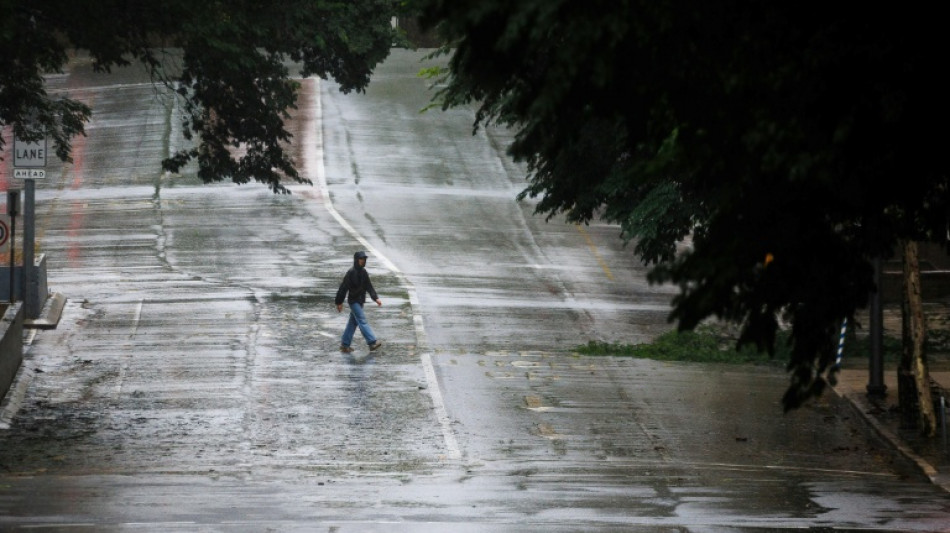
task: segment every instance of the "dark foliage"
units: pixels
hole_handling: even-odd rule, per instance
[[[682,329],[690,329],[713,315],[743,325],[741,341],[773,352],[781,320],[791,325],[790,386],[783,400],[788,409],[821,392],[832,373],[838,326],[865,305],[873,285],[871,258],[890,256],[901,238],[943,239],[947,231],[948,187],[941,126],[948,118],[948,101],[941,93],[942,32],[935,12],[812,2],[784,3],[744,1],[594,0],[419,0],[425,26],[440,28],[451,53],[448,84],[438,97],[445,107],[475,102],[480,107],[475,126],[488,123],[508,124],[518,132],[510,153],[530,169],[524,196],[540,197],[539,211],[581,223],[599,215],[621,224],[623,235],[652,269],[651,281],[680,285],[671,318]],[[677,252],[684,239],[689,249]]]
[[[345,92],[365,89],[373,68],[386,57],[396,36],[390,22],[399,4],[388,0],[279,0],[274,2],[155,0],[35,0],[28,2],[0,1],[0,119],[0,125],[18,125],[22,137],[29,139],[49,135],[60,158],[67,161],[71,137],[80,133],[92,110],[81,103],[45,93],[43,75],[63,70],[69,48],[88,50],[98,71],[141,60],[156,80],[173,88],[184,101],[184,131],[196,140],[195,146],[172,155],[162,165],[174,172],[195,161],[199,177],[207,182],[231,179],[237,183],[260,181],[276,192],[286,192],[285,182],[304,182],[284,148],[291,136],[282,124],[295,105],[297,85],[291,75],[333,77]],[[286,65],[290,61],[302,64],[302,72],[290,73]]]

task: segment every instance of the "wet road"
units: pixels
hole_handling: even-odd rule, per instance
[[[670,290],[646,285],[643,271],[611,226],[576,227],[532,215],[533,205],[514,201],[523,183],[518,169],[503,155],[506,133],[493,130],[471,135],[472,114],[464,110],[418,114],[429,98],[418,77],[420,54],[397,50],[378,71],[366,95],[341,95],[332,83],[306,79],[293,124],[297,162],[315,186],[295,186],[293,196],[274,196],[261,186],[199,185],[192,176],[164,175],[158,161],[182,145],[176,104],[128,69],[109,77],[95,76],[81,59],[49,85],[91,103],[96,114],[70,165],[51,165],[37,188],[39,252],[49,256],[50,288],[69,297],[58,329],[28,333],[23,373],[0,411],[0,529],[215,531],[730,531],[816,528],[935,532],[950,529],[950,499],[869,434],[847,406],[832,396],[783,417],[779,402],[786,380],[779,371],[576,356],[570,349],[591,339],[639,343],[664,330]],[[336,288],[356,249],[370,250],[369,268],[384,305],[367,311],[385,346],[381,352],[340,355],[337,339],[346,318],[332,307]],[[0,185],[17,186],[7,168]]]

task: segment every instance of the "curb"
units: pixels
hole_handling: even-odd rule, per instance
[[[886,441],[900,453],[913,462],[924,475],[935,485],[950,493],[950,475],[941,473],[928,461],[909,448],[904,441],[867,412],[873,407],[863,398],[853,393],[844,393],[832,387],[836,394],[847,401],[858,415],[864,419],[880,437]]]

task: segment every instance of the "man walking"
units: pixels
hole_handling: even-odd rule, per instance
[[[373,287],[365,267],[367,259],[367,254],[361,250],[354,254],[354,265],[345,275],[336,295],[335,301],[338,312],[342,312],[344,298],[348,302],[350,309],[349,319],[342,336],[340,352],[347,353],[354,351],[351,345],[357,326],[369,346],[370,351],[374,351],[381,347],[381,342],[377,340],[367,320],[363,309],[367,293],[378,306],[382,305]]]

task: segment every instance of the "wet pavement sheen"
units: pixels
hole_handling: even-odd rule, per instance
[[[681,364],[577,355],[572,349],[589,341],[642,342],[665,330],[671,288],[647,285],[643,268],[617,238],[618,228],[602,224],[579,227],[533,215],[533,204],[514,201],[524,174],[503,154],[508,135],[495,129],[471,135],[472,111],[418,113],[428,100],[424,81],[416,77],[423,53],[395,50],[365,95],[341,95],[332,82],[305,81],[292,124],[297,162],[315,186],[293,186],[294,195],[276,196],[259,186],[199,185],[193,177],[162,174],[159,159],[183,145],[175,103],[125,69],[112,78],[92,76],[81,57],[50,85],[91,103],[96,113],[85,138],[76,143],[73,164],[51,166],[37,189],[37,240],[49,259],[49,288],[69,298],[57,329],[27,332],[24,364],[15,390],[0,409],[0,500],[0,530],[303,531],[762,531],[800,528],[890,531],[950,531],[950,497],[875,434],[844,400],[832,394],[784,416],[779,401],[787,378],[776,368]],[[346,318],[332,306],[336,288],[356,249],[370,250],[369,269],[384,305],[366,310],[385,347],[370,354],[357,334],[357,352],[341,355],[337,341]],[[17,186],[7,171],[0,184]]]

